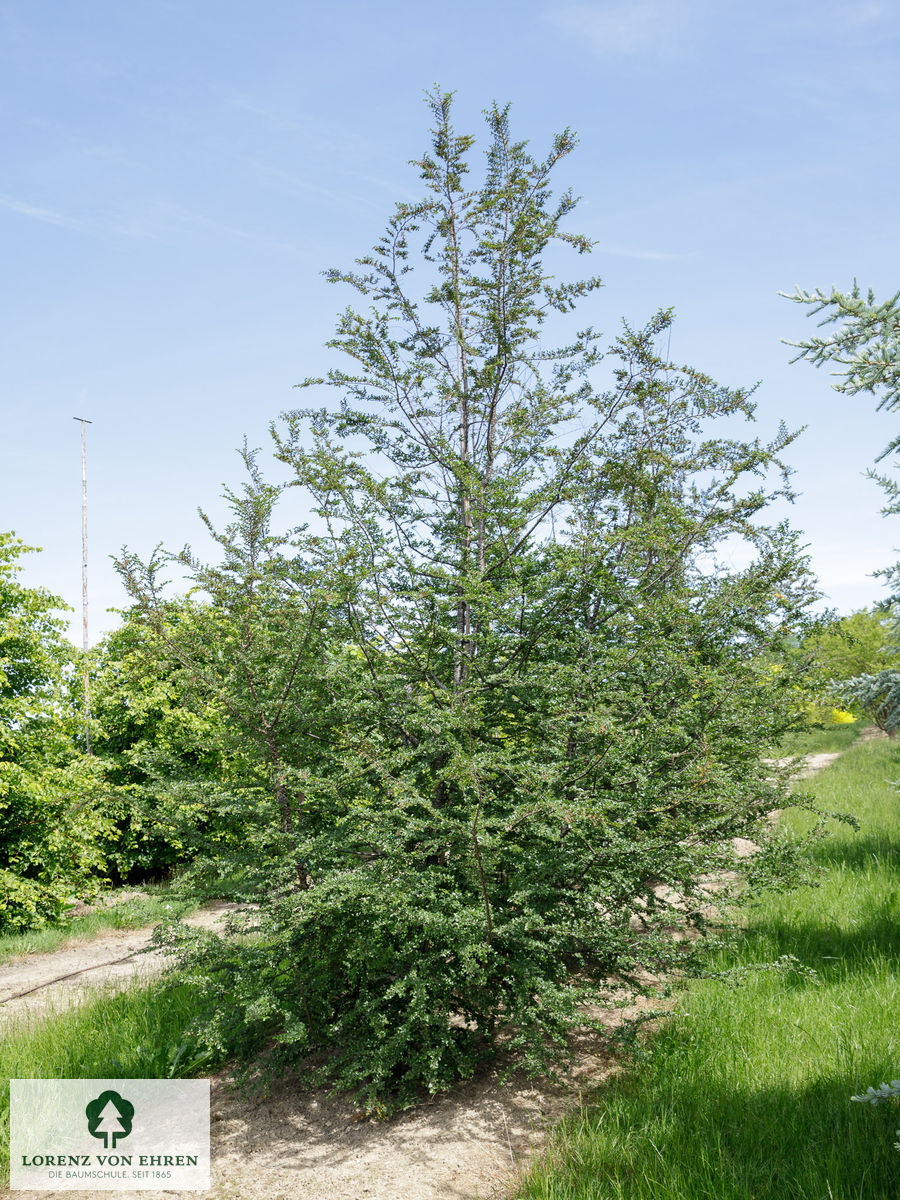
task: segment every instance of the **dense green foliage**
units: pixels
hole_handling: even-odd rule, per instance
[[[829,703],[838,703],[853,710],[856,715],[872,721],[881,729],[893,731],[890,720],[891,707],[889,695],[894,678],[897,674],[896,617],[892,611],[877,608],[857,612],[836,620],[819,630],[807,640],[803,650],[812,655],[822,682],[821,696]]]
[[[335,691],[342,661],[352,654],[341,640],[342,624],[335,616],[331,582],[316,565],[295,554],[293,543],[272,533],[272,514],[280,490],[263,482],[253,455],[244,450],[248,479],[240,494],[227,493],[235,521],[222,533],[209,529],[225,553],[221,565],[204,565],[186,548],[177,558],[208,602],[174,605],[163,598],[161,574],[167,558],[159,552],[147,565],[125,552],[119,567],[137,604],[131,618],[146,625],[145,647],[155,646],[178,701],[181,722],[189,711],[205,724],[205,744],[215,756],[215,773],[205,764],[202,778],[189,782],[182,762],[176,774],[156,780],[156,794],[173,783],[172,797],[197,797],[209,835],[204,845],[196,843],[192,877],[218,870],[240,880],[250,899],[279,887],[306,886],[307,870],[299,845],[307,791],[330,801],[339,811],[353,800]]]
[[[142,621],[139,612],[125,611],[122,624],[102,640],[91,656],[91,673],[93,746],[106,782],[105,811],[114,823],[111,835],[101,845],[112,878],[122,881],[155,878],[192,863],[201,875],[203,863],[209,856],[218,857],[220,840],[240,836],[215,799],[222,775],[224,753],[222,724],[214,704],[199,704],[180,679],[180,664],[168,651],[166,637],[171,631],[207,617],[204,609],[186,599],[166,605],[159,636]]]
[[[0,932],[39,928],[62,919],[72,899],[89,899],[102,883],[161,877],[189,861],[200,868],[206,854],[218,858],[221,839],[241,840],[237,821],[229,822],[215,802],[215,787],[220,777],[223,739],[214,707],[193,708],[157,638],[132,614],[90,654],[92,756],[82,753],[84,712],[80,654],[68,643],[56,611],[66,606],[42,589],[24,588],[16,581],[17,557],[28,549],[8,534],[0,539],[0,917]],[[197,607],[184,601],[170,606],[167,620],[173,625],[190,621]]]
[[[278,454],[305,500],[311,523],[282,536],[273,531],[281,489],[265,482],[253,454],[244,452],[249,481],[229,498],[235,519],[217,538],[222,562],[207,566],[188,550],[176,557],[207,602],[173,625],[161,579],[166,556],[123,555],[120,566],[137,608],[198,711],[214,708],[224,729],[217,811],[241,824],[241,843],[223,843],[218,867],[260,904],[253,929],[237,940],[183,932],[182,967],[201,989],[207,1009],[194,1034],[215,1052],[306,1066],[380,1112],[468,1074],[502,1045],[536,1071],[564,1049],[566,1029],[582,1020],[578,1002],[643,965],[661,971],[684,953],[659,931],[679,920],[702,923],[703,875],[733,863],[733,836],[766,837],[765,813],[784,802],[784,786],[760,758],[798,718],[798,678],[809,665],[796,654],[772,671],[788,642],[802,635],[814,591],[794,534],[760,519],[770,498],[789,493],[780,455],[792,438],[784,429],[770,442],[735,437],[736,421],[753,417],[751,396],[658,356],[672,313],[658,312],[643,330],[626,327],[606,350],[597,331],[582,327],[557,346],[547,337],[600,282],[554,283],[545,260],[565,247],[587,253],[590,242],[564,229],[574,198],[552,199],[549,176],[576,142],[566,130],[542,161],[510,137],[506,110],[489,109],[486,173],[481,184],[468,183],[470,139],[453,131],[449,96],[434,94],[432,150],[418,163],[426,194],[416,204],[399,204],[374,252],[330,278],[356,292],[331,345],[353,364],[303,386],[337,388],[338,405],[289,412],[273,430]],[[717,560],[717,547],[738,538],[751,549],[750,565],[736,572]]]
[[[0,933],[58,919],[74,892],[90,894],[105,863],[100,841],[112,830],[98,803],[99,778],[96,765],[76,750],[76,714],[66,702],[67,674],[75,655],[63,635],[63,624],[55,614],[65,604],[42,589],[25,587],[17,581],[18,558],[29,549],[10,533],[0,533]]]
[[[888,667],[892,661],[893,632],[894,618],[881,608],[861,610],[835,620],[821,629],[809,638],[805,648],[812,652],[823,675],[836,684],[861,675],[875,673]]]

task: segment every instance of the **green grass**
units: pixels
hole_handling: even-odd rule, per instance
[[[54,951],[72,940],[92,938],[109,929],[125,929],[138,928],[157,923],[175,913],[186,915],[196,909],[197,903],[174,898],[167,888],[157,886],[150,895],[116,903],[112,894],[113,903],[95,912],[71,918],[62,924],[0,937],[0,964],[18,955]]]
[[[777,749],[777,755],[782,756],[798,755],[814,753],[841,752],[849,748],[859,737],[863,730],[869,727],[867,722],[859,720],[853,723],[831,725],[799,731],[785,735]]]
[[[546,1155],[535,1164],[514,1194],[520,1200],[887,1200],[900,1194],[900,1153],[893,1149],[900,1113],[896,1106],[852,1104],[849,1096],[900,1075],[900,797],[888,781],[900,778],[900,750],[889,742],[873,741],[854,745],[840,761],[803,787],[815,791],[823,808],[855,812],[862,824],[859,833],[836,825],[816,850],[823,874],[819,886],[763,899],[748,915],[746,932],[737,950],[715,961],[714,968],[751,968],[741,987],[696,980],[681,996],[675,1017],[647,1041],[636,1065],[598,1090],[588,1107],[557,1130]],[[817,971],[820,982],[756,968],[789,953]],[[794,812],[783,817],[788,830],[801,828],[809,818]]]
[[[105,991],[79,1006],[35,1022],[23,1016],[4,1025],[0,1046],[0,1180],[8,1182],[9,1114],[9,1078],[168,1078],[207,1074],[217,1065],[198,1057],[184,1033],[196,1010],[189,987],[162,981],[149,986],[136,984],[116,995]]]

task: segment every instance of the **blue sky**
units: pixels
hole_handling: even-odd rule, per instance
[[[571,225],[598,242],[590,266],[606,280],[581,317],[614,335],[622,317],[640,323],[661,306],[677,308],[671,353],[733,386],[759,381],[759,431],[774,432],[780,419],[809,428],[788,452],[801,496],[788,515],[805,536],[825,593],[844,612],[883,596],[870,572],[896,559],[900,525],[878,517],[882,494],[862,475],[897,427],[867,396],[850,399],[832,391],[827,373],[796,363],[780,339],[803,337],[813,326],[779,291],[860,281],[885,297],[900,288],[898,255],[900,6],[886,2],[665,0],[600,3],[462,2],[455,4],[193,0],[0,0],[0,195],[2,459],[0,525],[45,551],[29,559],[24,578],[81,605],[79,414],[90,418],[88,449],[92,640],[117,620],[103,610],[126,602],[108,558],[124,543],[145,554],[157,543],[206,550],[198,504],[217,514],[221,485],[239,480],[236,448],[244,436],[266,450],[268,422],[299,401],[291,386],[333,361],[322,348],[347,297],[321,278],[328,266],[348,266],[376,240],[395,202],[419,194],[412,158],[426,149],[429,119],[421,96],[435,81],[457,92],[457,124],[480,133],[481,110],[494,99],[512,102],[513,131],[540,151],[563,125],[577,129],[581,146],[557,172],[583,199]]]

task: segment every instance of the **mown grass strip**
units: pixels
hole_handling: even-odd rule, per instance
[[[822,874],[819,886],[764,898],[748,915],[746,933],[737,950],[712,962],[713,969],[744,968],[748,973],[741,987],[697,980],[682,993],[676,1015],[647,1042],[635,1067],[599,1088],[590,1105],[557,1130],[546,1155],[532,1167],[514,1194],[520,1200],[883,1200],[900,1195],[900,1154],[893,1147],[900,1116],[896,1107],[853,1104],[849,1097],[900,1073],[900,796],[890,782],[900,777],[900,753],[893,743],[873,741],[854,744],[836,764],[805,785],[826,809],[853,812],[861,821],[860,832],[834,825],[816,851]],[[789,953],[817,971],[820,981],[758,969]],[[782,821],[788,833],[802,828],[809,818],[793,812]]]
[[[207,1059],[199,1059],[184,1032],[197,1010],[189,987],[162,980],[149,986],[137,983],[118,993],[102,992],[77,1007],[34,1021],[26,1017],[5,1021],[0,1039],[0,1187],[9,1179],[9,1080],[13,1078],[178,1078],[207,1074],[216,1066]]]
[[[167,889],[161,888],[149,895],[111,904],[94,912],[71,918],[62,924],[0,937],[0,964],[20,955],[51,952],[75,940],[87,940],[111,929],[133,929],[155,924],[174,915],[187,915],[199,907],[197,902],[172,897]]]
[[[819,729],[799,731],[785,735],[778,748],[778,754],[782,756],[840,752],[845,751],[859,738],[866,728],[870,728],[860,721],[850,723],[827,725]]]

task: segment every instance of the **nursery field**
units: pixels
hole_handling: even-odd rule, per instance
[[[692,983],[678,994],[675,1015],[645,1040],[634,1062],[614,1059],[593,1040],[580,1041],[569,1085],[562,1088],[516,1079],[504,1087],[490,1071],[414,1111],[385,1122],[357,1121],[354,1109],[321,1093],[304,1093],[289,1079],[265,1097],[232,1092],[223,1079],[223,1064],[197,1049],[186,1032],[197,1011],[191,987],[169,978],[114,993],[106,990],[75,1008],[35,1020],[8,1019],[0,1052],[1,1077],[177,1077],[216,1074],[213,1107],[215,1194],[267,1198],[285,1194],[390,1197],[401,1194],[414,1200],[505,1195],[521,1200],[696,1200],[781,1200],[785,1197],[879,1198],[894,1194],[900,1177],[900,1155],[894,1149],[897,1110],[851,1103],[850,1096],[897,1074],[900,1040],[894,1018],[900,993],[897,863],[900,856],[900,806],[890,780],[900,773],[900,757],[892,742],[875,738],[855,744],[821,774],[804,782],[824,809],[853,813],[860,821],[859,832],[831,821],[815,853],[821,874],[815,886],[766,897],[751,910],[739,948],[714,959],[709,969],[727,977]],[[785,974],[768,967],[784,955],[794,956],[800,969]],[[799,832],[811,818],[784,813],[785,832]],[[508,1183],[517,1162],[524,1173],[518,1186]],[[547,1135],[547,1126],[568,1111],[569,1115]]]
[[[611,0],[536,6],[460,5],[431,19],[408,6],[341,6],[169,4],[39,5],[0,0],[0,58],[12,157],[0,197],[10,274],[0,532],[0,1200],[19,1182],[54,1200],[206,1187],[209,1200],[900,1200],[900,555],[878,517],[900,517],[900,286],[886,254],[896,205],[884,91],[899,75],[900,5],[762,6]],[[865,207],[845,196],[849,146]]]

